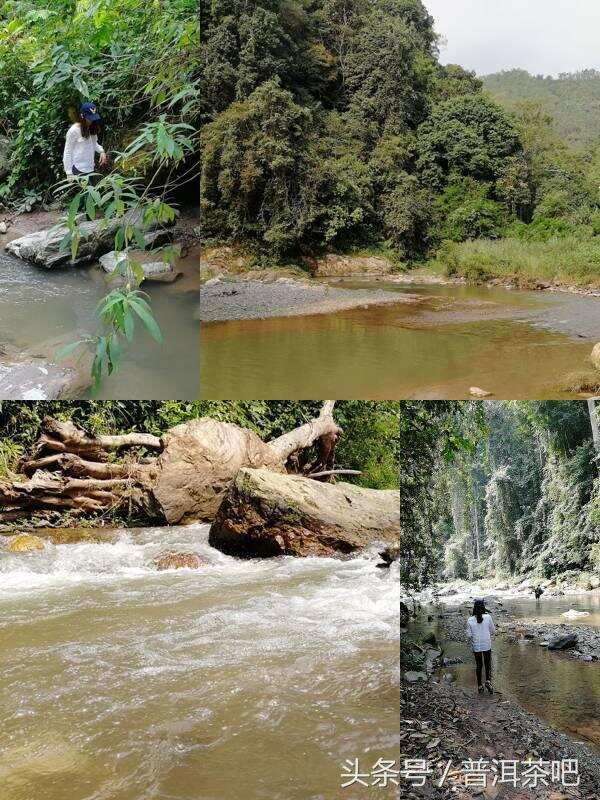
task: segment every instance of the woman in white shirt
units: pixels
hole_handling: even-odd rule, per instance
[[[101,118],[94,103],[86,102],[80,106],[77,122],[72,125],[67,132],[63,157],[63,163],[66,175],[70,180],[77,176],[88,176],[95,171],[95,155],[99,153],[99,161],[100,167],[106,163],[107,157],[103,148],[98,142],[99,125]]]
[[[495,627],[490,614],[486,611],[483,599],[477,598],[474,603],[473,611],[467,622],[467,635],[472,647],[476,663],[476,672],[479,694],[484,693],[484,686],[482,682],[482,669],[484,664],[486,677],[485,686],[492,695],[493,687],[491,681],[492,674],[491,665],[491,637],[495,632]]]

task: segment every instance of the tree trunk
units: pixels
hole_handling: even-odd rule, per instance
[[[600,453],[600,433],[595,402],[596,402],[595,397],[587,400],[588,409],[594,445],[596,451]]]
[[[194,520],[213,521],[223,498],[239,469],[245,467],[285,473],[299,451],[317,444],[318,458],[303,468],[308,476],[328,481],[338,474],[357,473],[334,468],[335,443],[343,433],[332,417],[335,401],[325,401],[318,417],[292,431],[266,443],[250,430],[209,418],[195,419],[172,428],[161,437],[138,432],[114,436],[92,435],[71,421],[64,422],[48,417],[43,420],[41,434],[33,449],[32,456],[21,464],[19,477],[12,481],[0,481],[0,521],[11,521],[19,517],[46,514],[60,522],[58,512],[68,510],[75,514],[106,512],[140,516],[173,524]],[[136,449],[138,453],[130,453],[119,461],[109,460],[111,453]],[[156,453],[152,458],[143,454],[148,449]]]
[[[310,447],[318,439],[324,439],[326,444],[326,451],[330,451],[342,432],[333,419],[333,412],[335,401],[325,401],[317,418],[269,442],[269,446],[285,464],[291,455],[301,449]]]

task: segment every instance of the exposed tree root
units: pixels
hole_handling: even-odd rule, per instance
[[[19,474],[14,481],[0,481],[0,522],[8,522],[46,512],[67,511],[74,514],[120,513],[126,516],[136,515],[171,522],[193,518],[212,519],[222,496],[240,466],[269,468],[278,471],[301,471],[309,477],[328,480],[337,474],[356,474],[356,471],[336,470],[334,463],[335,445],[342,432],[333,419],[334,401],[326,401],[317,418],[267,443],[263,442],[252,432],[230,424],[204,418],[177,426],[160,437],[138,432],[115,436],[95,436],[70,421],[66,422],[47,417],[43,420],[41,434],[33,448],[31,457],[22,463]],[[317,444],[317,458],[301,467],[297,454]],[[114,455],[138,449],[117,461]]]

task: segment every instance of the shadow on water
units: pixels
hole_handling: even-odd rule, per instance
[[[496,635],[492,646],[494,685],[499,691],[542,719],[553,727],[564,731],[579,740],[587,741],[600,753],[600,662],[587,663],[551,652],[535,643],[524,640],[514,643],[508,641],[501,635]],[[573,625],[600,627],[600,596],[585,594],[543,599],[539,604],[532,600],[503,600],[504,606],[510,613],[520,619],[555,624],[568,622],[560,615],[571,608],[591,612],[589,616],[568,624]],[[430,623],[421,623],[420,630],[431,628],[438,636],[444,647],[446,656],[463,658],[464,664],[444,668],[443,672],[451,672],[459,685],[467,687],[476,693],[476,680],[473,656],[467,642],[444,642],[438,619]],[[504,614],[494,614],[495,622],[502,622]],[[465,621],[470,612],[465,608],[462,615]]]
[[[500,399],[544,399],[573,397],[560,385],[575,371],[590,370],[588,360],[592,343],[600,338],[600,298],[459,286],[401,286],[380,282],[337,282],[337,286],[386,289],[419,297],[417,303],[370,307],[324,315],[210,323],[202,326],[201,387],[203,397],[220,398],[312,397],[330,395],[334,386],[339,397],[376,399],[402,397],[468,399],[470,386],[480,386]]]

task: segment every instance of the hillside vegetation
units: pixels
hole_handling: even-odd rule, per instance
[[[530,172],[517,121],[482,92],[481,82],[458,66],[440,66],[433,20],[420,0],[316,0],[310,4],[294,0],[225,0],[216,4],[201,4],[202,50],[202,214],[206,238],[250,242],[257,250],[278,256],[318,250],[384,246],[393,249],[400,260],[420,258],[444,238],[495,235],[507,221],[531,217],[532,202]]]
[[[589,69],[574,73],[564,73],[556,77],[530,74],[523,69],[514,69],[488,75],[483,78],[484,87],[497,101],[510,110],[517,110],[520,104],[527,102],[539,104],[552,119],[558,136],[566,143],[574,148],[585,152],[600,142],[600,70]]]
[[[588,285],[600,283],[600,154],[581,133],[586,150],[574,150],[563,135],[565,118],[572,133],[582,128],[569,109],[595,117],[597,77],[593,72],[554,82],[566,96],[577,86],[569,105],[559,97],[554,106],[519,85],[530,86],[521,73],[508,73],[505,80],[515,86],[515,103],[500,92],[493,98],[494,77],[485,83],[457,65],[441,66],[433,20],[420,0],[316,0],[310,4],[296,0],[225,0],[216,4],[203,4],[201,179],[203,229],[206,239],[241,243],[274,262],[317,251],[382,251],[403,268],[439,253],[437,269],[478,282],[498,276],[527,286],[540,280]],[[556,122],[551,114],[561,104],[563,116]],[[510,239],[506,250],[493,243]],[[479,239],[482,249],[469,245]]]

